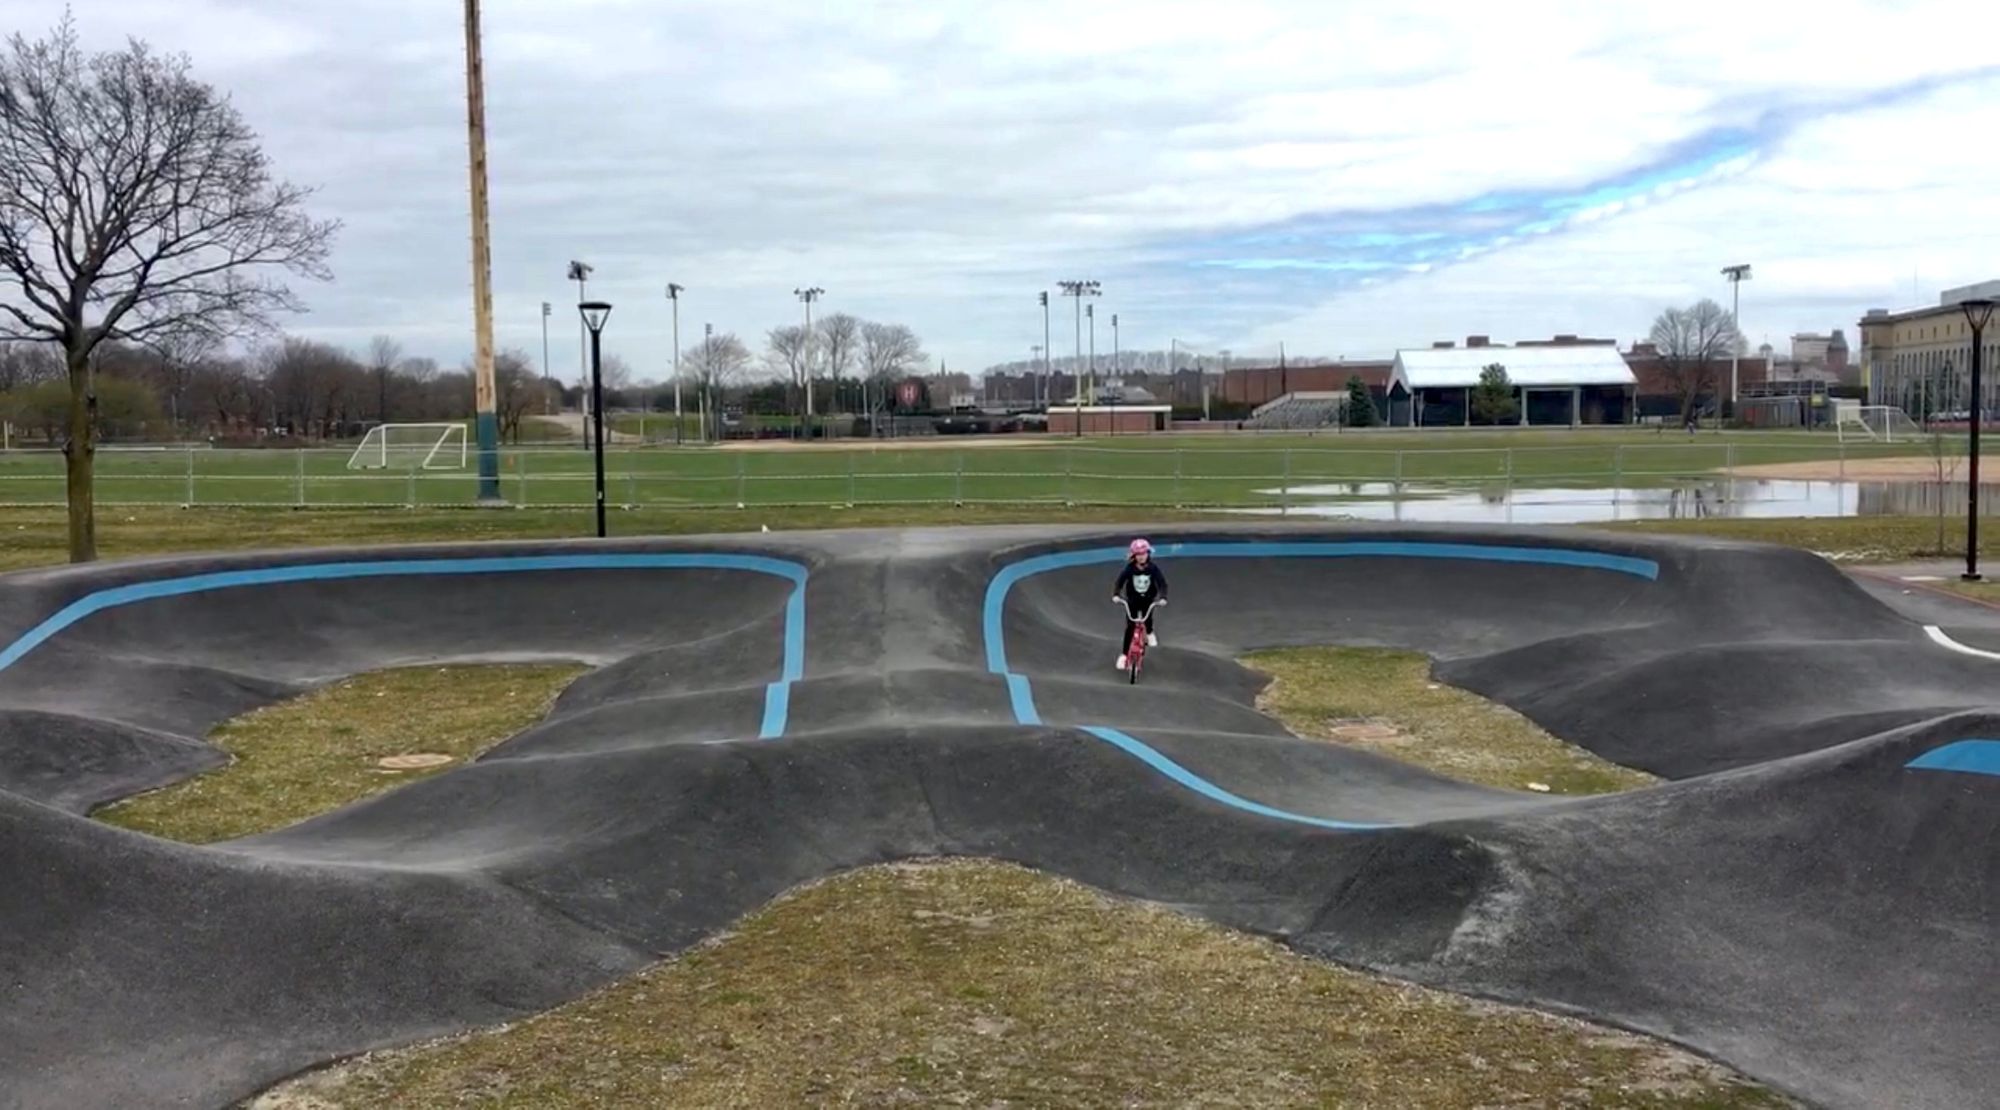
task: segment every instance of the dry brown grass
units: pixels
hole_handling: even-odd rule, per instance
[[[177,841],[207,843],[273,830],[430,775],[441,773],[541,719],[561,689],[583,670],[578,664],[415,667],[364,674],[231,720],[209,738],[233,757],[229,764],[166,788],[146,793],[99,810],[95,816],[109,823]],[[431,753],[451,757],[441,765],[396,771],[377,765],[382,757]]]
[[[557,1010],[509,1027],[368,1057],[293,1081],[252,1103],[261,1110],[397,1107],[1183,1106],[1460,1108],[1477,1106],[1756,1107],[1787,1104],[1716,1066],[1654,1041],[1358,975],[1159,908],[1108,899],[1076,884],[989,862],[957,862],[872,868],[798,890],[745,920],[732,935]]]
[[[1346,647],[1272,650],[1251,655],[1245,663],[1274,676],[1257,704],[1298,735],[1362,747],[1462,781],[1518,790],[1542,787],[1559,794],[1599,794],[1638,788],[1658,781],[1649,774],[1614,764],[1554,737],[1514,711],[1466,691],[1440,683],[1431,676],[1429,659],[1418,653]]]

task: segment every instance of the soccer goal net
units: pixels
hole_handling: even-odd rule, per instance
[[[369,430],[348,461],[348,469],[417,469],[440,470],[463,469],[467,462],[467,439],[465,425],[456,423],[391,423],[379,425]]]
[[[1855,405],[1840,407],[1836,426],[1842,441],[1851,440],[1891,443],[1901,442],[1910,443],[1921,441],[1924,437],[1923,429],[1898,406],[1861,406]]]

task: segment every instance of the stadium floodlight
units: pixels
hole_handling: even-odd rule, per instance
[[[682,424],[683,418],[679,344],[678,337],[678,302],[686,287],[676,283],[669,283],[665,294],[672,303],[672,336],[673,350],[672,367],[675,422],[675,440],[677,445],[682,442]]]
[[[1063,296],[1074,298],[1076,304],[1074,380],[1078,383],[1073,396],[1075,411],[1075,434],[1080,438],[1083,424],[1083,387],[1082,368],[1084,364],[1083,333],[1083,298],[1101,296],[1101,285],[1097,280],[1058,280]]]
[[[1977,568],[1980,483],[1980,432],[1985,400],[1982,391],[1983,333],[1994,312],[1995,300],[1976,296],[1959,302],[1972,334],[1970,370],[1968,503],[1965,581],[1978,581],[1981,576]]]
[[[589,332],[590,346],[590,369],[593,411],[598,415],[593,423],[595,468],[595,496],[597,537],[604,538],[607,534],[605,491],[604,443],[601,371],[601,334],[612,308],[609,303],[597,301],[579,303],[580,315]]]
[[[812,360],[813,346],[812,317],[812,304],[826,293],[822,287],[794,288],[793,294],[804,304],[804,333],[802,337],[800,357],[803,363],[805,432],[806,438],[811,439],[811,424],[814,412]]]
[[[1737,332],[1738,341],[1732,345],[1730,403],[1732,413],[1738,399],[1739,379],[1739,362],[1742,332],[1740,325],[1740,283],[1750,278],[1752,268],[1750,264],[1739,264],[1724,267],[1720,272],[1732,284],[1732,325]],[[1767,361],[1766,372],[1768,376],[1769,366]]]

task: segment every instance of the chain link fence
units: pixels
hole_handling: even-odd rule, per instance
[[[1111,504],[1168,508],[1254,508],[1282,511],[1306,502],[1418,499],[1451,490],[1596,489],[1606,494],[1739,478],[1829,482],[1893,461],[1907,483],[1964,483],[1964,439],[1891,447],[1796,436],[1744,441],[1709,437],[1551,446],[1382,449],[1263,446],[1109,447],[1036,442],[1002,446],[811,448],[795,450],[623,449],[606,452],[606,497],[610,503],[633,507],[835,506],[912,504],[1067,505]],[[177,446],[101,448],[97,456],[96,499],[103,505],[366,507],[471,506],[478,498],[475,452],[464,469],[351,469],[348,449],[234,449]],[[573,448],[505,448],[499,458],[500,495],[515,507],[584,507],[595,503],[591,452]],[[64,458],[58,450],[0,451],[0,505],[61,505],[65,498]]]

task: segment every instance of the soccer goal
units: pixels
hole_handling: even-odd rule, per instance
[[[1849,404],[1840,406],[1837,415],[1836,429],[1843,442],[1850,440],[1891,443],[1916,443],[1924,438],[1923,429],[1898,406],[1866,406]]]
[[[372,469],[441,470],[464,469],[468,461],[466,426],[458,423],[390,423],[377,426],[369,430],[348,461],[348,469]]]

